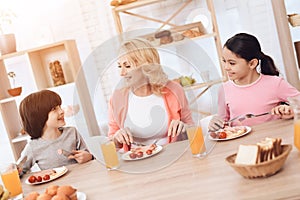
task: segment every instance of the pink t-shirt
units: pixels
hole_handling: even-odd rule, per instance
[[[248,85],[237,85],[232,81],[228,81],[223,84],[223,89],[225,90],[220,89],[218,103],[219,107],[218,114],[226,121],[240,115],[250,113],[255,114],[259,114],[271,111],[271,109],[280,104],[280,102],[288,102],[287,98],[293,96],[299,95],[300,92],[281,77],[275,76],[264,75],[260,74],[262,75],[253,83]],[[267,115],[262,116],[254,118],[243,121],[242,125],[247,125],[249,126],[257,124],[276,119],[278,118],[277,116]]]

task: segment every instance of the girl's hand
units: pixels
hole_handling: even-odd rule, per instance
[[[185,127],[185,123],[179,120],[172,120],[169,127],[168,132],[168,136],[174,137],[177,136],[183,132],[187,131],[186,130]]]
[[[292,109],[291,106],[285,105],[280,105],[278,106],[277,106],[271,110],[271,113],[274,115],[278,115],[281,117],[279,118],[285,119],[289,119],[293,118],[294,114]]]
[[[73,154],[69,156],[68,159],[74,159],[79,163],[84,163],[89,161],[92,160],[93,156],[92,154],[84,150],[73,150],[72,153]]]
[[[225,124],[224,120],[220,117],[216,115],[214,116],[213,116],[209,123],[208,128],[209,131],[213,131],[213,132],[218,130],[224,127],[225,125]]]
[[[119,145],[117,144],[125,144],[129,145],[133,142],[133,138],[131,133],[129,129],[130,128],[123,128],[125,129],[120,129],[113,135],[113,139],[116,145],[117,146],[121,146]]]

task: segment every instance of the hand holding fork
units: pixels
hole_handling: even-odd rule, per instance
[[[224,128],[225,125],[230,125],[231,122],[238,120],[240,122],[244,121],[245,119],[257,117],[265,115],[272,114],[271,112],[264,112],[266,113],[256,114],[252,114],[250,113],[242,115],[237,116],[226,122],[222,121],[224,120],[217,116],[215,116],[213,117],[209,124],[209,131],[216,131],[220,129],[220,128]]]

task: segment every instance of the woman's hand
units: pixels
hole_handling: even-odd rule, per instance
[[[185,127],[185,123],[179,120],[172,120],[169,127],[168,132],[168,136],[174,137],[177,136],[183,132],[187,131],[186,130]]]
[[[116,144],[124,144],[130,145],[133,141],[132,135],[129,129],[130,128],[123,128],[125,129],[120,129],[113,135],[113,139]],[[120,145],[116,145],[118,146]]]
[[[278,106],[277,106],[271,110],[271,113],[274,115],[279,115],[280,117],[280,118],[284,119],[288,119],[293,118],[294,114],[292,109],[291,106],[285,105],[280,105]]]
[[[214,116],[213,116],[209,123],[208,128],[209,131],[216,131],[224,127],[225,125],[225,124],[224,120],[220,117],[216,115]]]
[[[87,151],[83,150],[73,150],[71,155],[67,158],[70,159],[74,159],[79,163],[84,163],[89,161],[92,160],[93,156],[92,154]]]

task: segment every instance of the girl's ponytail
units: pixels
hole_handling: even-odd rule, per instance
[[[265,75],[279,76],[279,72],[275,65],[273,60],[270,56],[266,55],[265,54],[261,52],[260,58],[259,58],[261,61],[260,68],[261,66],[261,73]]]

